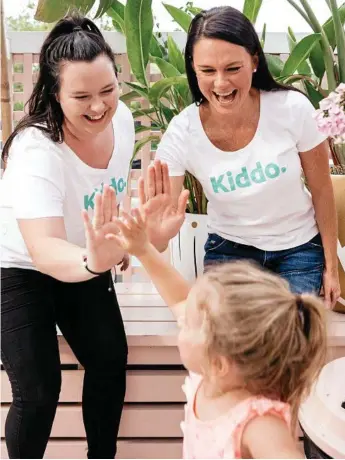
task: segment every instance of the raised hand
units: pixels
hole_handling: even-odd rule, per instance
[[[146,227],[150,240],[157,248],[160,246],[166,246],[170,239],[177,235],[185,219],[185,212],[189,194],[189,190],[183,190],[178,198],[177,207],[173,195],[172,197],[168,168],[167,164],[160,162],[160,160],[156,160],[153,165],[149,166],[147,174],[147,195],[145,192],[144,180],[140,178],[138,183],[140,207],[145,213],[146,219]]]
[[[86,252],[89,268],[96,272],[104,272],[110,269],[121,261],[124,255],[123,250],[115,240],[110,240],[105,238],[106,233],[118,233],[117,226],[113,223],[113,218],[116,218],[118,214],[115,191],[109,186],[105,185],[102,194],[98,193],[95,197],[94,217],[91,223],[87,210],[82,212],[84,224],[86,241]]]
[[[113,221],[117,226],[119,231],[117,234],[109,233],[105,235],[105,239],[116,241],[123,249],[125,251],[135,256],[139,257],[145,253],[150,245],[149,239],[146,230],[145,216],[143,217],[139,209],[134,208],[131,212],[131,215],[125,212],[121,212],[121,218],[114,218]]]

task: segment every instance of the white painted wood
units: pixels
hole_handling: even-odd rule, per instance
[[[176,323],[170,322],[149,322],[145,323],[139,322],[124,322],[126,334],[134,336],[154,336],[163,335],[172,336],[176,343],[176,337],[178,332],[178,328]]]
[[[126,295],[118,294],[118,300],[120,307],[162,307],[166,306],[166,305],[162,298],[157,294],[152,294],[142,295],[136,294]],[[120,283],[115,285],[115,290],[118,290]]]
[[[170,310],[166,307],[152,307],[154,308],[148,307],[141,308],[135,307],[128,307],[124,308],[121,308],[122,317],[125,322],[136,321],[140,318],[140,321],[144,322],[169,321],[175,322],[174,316]]]
[[[341,406],[345,398],[345,356],[327,364],[323,369],[314,387],[313,391],[307,400],[302,406],[300,412],[300,421],[302,426],[307,434],[317,446],[330,456],[334,458],[345,458],[345,411]]]
[[[26,31],[24,32],[8,31],[8,48],[11,53],[40,53],[40,48],[48,32],[32,32]],[[268,32],[266,35],[265,46],[264,52],[278,54],[289,54],[289,49],[285,32]],[[113,31],[103,31],[104,36],[112,48],[115,53],[119,54],[126,53],[126,46],[125,39],[119,32]],[[167,35],[171,35],[182,50],[185,46],[186,40],[186,34],[180,31],[168,32],[162,32],[163,39],[166,39]],[[305,36],[309,33],[296,33],[297,42]]]
[[[198,276],[202,275],[204,266],[203,262],[205,253],[204,248],[208,235],[207,223],[208,215],[201,215],[189,214],[187,213],[183,224],[178,234],[169,242],[169,246],[171,255],[171,262],[175,269],[179,271],[184,278],[190,282],[194,282]]]
[[[157,289],[156,288],[153,284],[152,282],[148,283],[135,282],[135,283],[131,282],[129,283],[120,283],[116,284],[116,291],[118,295],[131,295],[131,296],[136,294],[144,296],[149,294],[158,295]]]

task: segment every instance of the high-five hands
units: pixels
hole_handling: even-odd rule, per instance
[[[95,272],[99,273],[107,271],[120,262],[123,264],[124,253],[122,247],[115,241],[111,239],[106,239],[105,236],[108,232],[117,233],[118,229],[112,220],[118,216],[116,197],[114,189],[105,185],[102,193],[97,193],[95,197],[94,215],[92,221],[92,223],[85,209],[82,213],[84,224],[86,244],[86,252],[88,267]]]
[[[148,166],[146,193],[145,188],[144,179],[140,178],[138,183],[139,193],[140,209],[145,212],[146,226],[147,232],[150,240],[156,247],[161,246],[166,246],[171,238],[177,235],[185,219],[185,212],[189,194],[189,190],[183,190],[178,199],[177,206],[172,195],[171,190],[168,167],[167,164],[163,163],[159,160],[156,160],[153,165]]]

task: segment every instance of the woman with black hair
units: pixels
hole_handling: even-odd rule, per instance
[[[305,95],[293,88],[278,84],[271,75],[258,37],[252,24],[241,12],[227,5],[201,12],[195,16],[190,25],[185,52],[186,71],[194,102],[172,120],[158,147],[156,159],[168,164],[172,199],[176,207],[186,171],[190,171],[201,183],[208,200],[208,222],[209,236],[205,246],[205,265],[236,259],[251,259],[286,278],[294,292],[319,292],[323,283],[325,300],[329,307],[334,306],[340,294],[337,263],[337,229],[335,205],[329,171],[327,140],[319,131],[312,117],[313,107]],[[152,241],[159,241],[159,249],[163,250],[171,237],[176,234],[176,229],[161,226],[152,216],[149,228]],[[311,192],[305,186],[300,175],[303,169]],[[161,164],[156,162],[156,177],[160,176]],[[154,187],[149,187],[149,198],[155,195]]]
[[[4,147],[3,158],[7,163],[2,182],[2,202],[0,208],[2,225],[1,272],[2,310],[1,314],[2,362],[12,384],[13,400],[5,424],[6,442],[10,458],[43,458],[55,415],[61,384],[60,362],[56,329],[57,324],[85,371],[82,409],[88,445],[88,458],[115,458],[116,440],[124,401],[126,382],[127,344],[124,328],[111,276],[111,268],[119,264],[124,268],[127,262],[122,249],[115,242],[104,240],[104,234],[125,195],[131,155],[134,147],[134,122],[130,111],[119,99],[119,89],[113,52],[93,22],[76,13],[58,22],[48,35],[41,49],[39,76],[28,104],[28,113],[19,123]],[[91,233],[88,213],[92,219],[96,233]]]

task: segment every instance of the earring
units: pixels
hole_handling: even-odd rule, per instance
[[[253,73],[256,73],[257,71],[256,67],[253,71]]]

